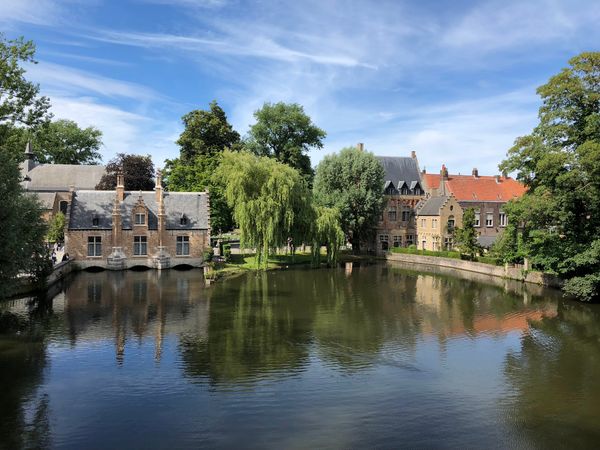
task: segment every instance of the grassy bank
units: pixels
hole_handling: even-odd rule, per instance
[[[464,259],[463,255],[460,254],[460,252],[452,251],[437,251],[421,250],[414,248],[405,248],[395,247],[391,249],[391,253],[410,254],[428,256],[449,258],[456,259]],[[488,256],[476,256],[473,261],[493,265],[502,265],[502,262],[496,258]]]

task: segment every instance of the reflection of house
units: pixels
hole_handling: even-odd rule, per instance
[[[36,193],[45,209],[43,216],[47,220],[59,211],[66,215],[72,191],[76,189],[89,189],[93,190],[105,173],[105,166],[97,165],[40,164],[36,162],[29,143],[28,142],[25,152],[25,160],[21,165],[22,185],[25,190]]]
[[[392,247],[406,247],[416,243],[415,208],[417,204],[424,196],[425,192],[422,186],[417,158],[414,150],[410,157],[377,157],[384,169],[385,173],[384,193],[386,200],[386,205],[377,227],[376,236],[376,251],[385,251]]]
[[[434,196],[422,201],[417,207],[417,218],[416,218],[419,249],[436,251],[452,249],[454,229],[462,226],[462,209],[452,194],[448,196]]]
[[[440,174],[428,174],[423,172],[423,184],[428,194],[432,196],[443,196],[452,194],[463,209],[470,208],[475,209],[475,226],[478,231],[480,244],[488,248],[507,225],[507,217],[501,208],[510,200],[522,196],[526,189],[521,183],[505,175],[487,176],[480,176],[478,170],[474,168],[471,175],[449,175],[447,169],[443,164]]]
[[[163,192],[159,173],[155,192],[129,192],[124,190],[124,176],[118,174],[116,191],[101,191],[79,190],[72,192],[70,208],[68,209],[65,242],[66,251],[78,260],[78,264],[84,267],[98,266],[116,270],[140,265],[148,267],[166,268],[181,264],[199,266],[203,264],[203,254],[209,244],[209,201],[207,193],[179,192]]]

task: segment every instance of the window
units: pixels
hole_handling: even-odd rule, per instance
[[[480,210],[478,209],[475,210],[475,215],[474,226],[476,227],[480,227]]]
[[[392,187],[388,187],[385,191],[385,195],[394,195],[395,191],[396,190]]]
[[[406,245],[408,246],[413,245],[414,241],[414,236],[410,234],[406,236]]]
[[[432,228],[435,229],[437,228],[438,223],[438,219],[434,218],[433,220],[432,218]]]
[[[380,236],[380,241],[383,242],[387,242],[389,240],[389,236],[387,235],[380,235],[379,238]]]
[[[402,221],[404,222],[408,222],[410,219],[410,210],[405,210],[403,211],[402,212]]]
[[[422,218],[421,221],[421,227],[424,228],[426,227],[426,219]]]
[[[502,212],[500,212],[499,217],[499,225],[502,227],[506,227],[507,225],[507,218],[506,213]]]
[[[99,218],[96,216],[95,215],[92,219],[92,226],[96,227],[99,226]]]
[[[88,236],[88,252],[87,252],[89,257],[98,257],[102,256],[101,236]]]
[[[147,236],[134,236],[134,255],[136,256],[147,255]]]
[[[188,219],[184,214],[180,219],[180,225],[187,225],[188,223]]]
[[[404,186],[403,186],[401,190],[401,194],[404,195],[409,195],[409,191],[408,187]]]
[[[60,201],[59,206],[59,210],[62,214],[66,215],[67,213],[68,206],[68,202],[66,201]]]
[[[177,236],[176,247],[176,254],[180,256],[189,256],[190,254],[190,249],[189,236]]]
[[[401,245],[401,236],[393,236],[393,246],[396,247],[400,247]]]
[[[388,220],[391,221],[396,221],[397,216],[396,215],[396,208],[394,207],[390,207],[388,210]]]
[[[454,216],[449,216],[448,219],[448,223],[447,227],[449,232],[452,232],[454,229],[455,225],[455,221]]]
[[[453,239],[450,237],[448,237],[444,239],[444,246],[445,250],[449,251],[453,249]]]
[[[493,214],[492,212],[488,212],[487,214],[486,212],[486,227],[493,227]]]
[[[420,187],[416,187],[414,190],[414,195],[423,195],[423,191]]]
[[[135,216],[135,225],[144,225],[146,222],[146,215],[143,213],[136,213]]]

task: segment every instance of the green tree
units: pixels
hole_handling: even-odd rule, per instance
[[[180,147],[180,157],[172,160],[167,160],[165,168],[165,184],[170,191],[209,191],[211,206],[211,229],[225,231],[231,230],[234,226],[232,212],[224,198],[224,187],[222,179],[215,175],[221,160],[222,152],[226,149],[239,150],[241,146],[239,135],[228,122],[226,114],[215,100],[210,105],[210,110],[195,110],[182,117],[185,128],[177,142]]]
[[[16,285],[17,276],[24,273],[32,275],[35,281],[39,281],[47,274],[49,267],[48,251],[44,243],[47,227],[41,216],[42,208],[36,197],[24,191],[20,184],[21,176],[17,159],[13,153],[5,149],[0,149],[0,198],[2,198],[2,207],[0,211],[0,250],[0,298],[10,295]]]
[[[309,214],[310,206],[309,200],[310,195],[305,182],[297,171],[286,165],[266,157],[261,157],[245,152],[234,152],[227,150],[223,153],[222,161],[217,172],[225,182],[225,199],[233,211],[234,218],[240,229],[242,247],[256,248],[258,267],[267,267],[269,253],[276,248],[283,246],[293,229],[295,223],[301,220],[303,215]]]
[[[566,278],[565,291],[585,300],[600,298],[600,263],[594,253],[600,239],[600,52],[586,52],[569,60],[570,67],[564,69],[537,90],[543,101],[539,111],[540,121],[530,135],[519,137],[499,167],[503,170],[517,172],[517,177],[529,187],[526,195],[510,206],[515,222],[525,224],[521,233],[525,255],[530,258],[534,266],[543,270],[559,274]]]
[[[49,224],[46,239],[49,242],[64,242],[64,231],[66,220],[65,215],[59,211],[53,218]]]
[[[339,211],[335,208],[315,207],[315,217],[312,246],[311,247],[313,259],[313,264],[320,265],[320,249],[322,245],[325,245],[327,253],[327,263],[329,267],[334,267],[337,262],[340,247],[345,243],[345,235],[340,224],[341,220]]]
[[[154,189],[155,185],[155,176],[154,165],[150,156],[120,153],[108,163],[106,167],[106,173],[101,179],[99,183],[96,187],[97,190],[112,190],[116,189],[117,173],[123,171],[125,189],[132,191],[149,191]]]
[[[326,135],[325,131],[317,127],[299,104],[288,104],[281,102],[275,104],[265,103],[262,108],[255,112],[256,123],[250,127],[247,145],[250,150],[261,156],[269,156],[298,170],[310,185],[314,175],[308,154],[310,150],[324,147],[322,141]]]
[[[102,132],[94,127],[80,128],[75,121],[68,120],[58,120],[49,122],[40,127],[33,137],[33,148],[39,162],[44,163],[69,164],[97,164],[101,158],[99,151],[102,144]]]
[[[462,220],[463,224],[462,228],[457,228],[454,233],[456,246],[462,254],[466,255],[469,259],[473,260],[479,253],[480,248],[477,242],[477,233],[474,227],[475,221],[475,213],[473,208],[467,208],[464,213]]]
[[[317,167],[313,190],[316,203],[321,206],[336,208],[340,214],[342,229],[351,243],[355,252],[359,252],[361,243],[373,238],[375,227],[383,210],[385,201],[383,195],[384,171],[382,166],[372,153],[361,151],[355,148],[343,148],[340,153],[326,156]]]

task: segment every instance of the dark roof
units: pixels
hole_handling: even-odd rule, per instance
[[[75,192],[71,206],[69,229],[112,229],[112,214],[115,198],[115,191],[94,191],[84,190]],[[166,228],[174,230],[179,229],[208,229],[209,221],[208,194],[203,192],[165,192],[164,197],[165,212],[167,216]],[[140,196],[148,209],[148,229],[157,229],[158,219],[158,205],[155,192],[151,191],[142,192],[125,192],[124,201],[120,203],[123,229],[132,229],[132,211]],[[98,226],[93,226],[93,218],[98,218]],[[181,224],[181,219],[184,214],[187,220],[185,224]]]
[[[31,195],[37,195],[38,198],[41,204],[43,205],[44,209],[49,210],[53,209],[54,204],[55,200],[57,194],[54,192],[39,192],[35,193],[31,193]]]
[[[420,181],[420,174],[416,159],[411,157],[397,157],[377,156],[376,158],[379,160],[383,167],[385,172],[384,181],[392,181],[395,185],[399,185],[400,180],[404,181],[410,186],[413,181]]]
[[[35,166],[25,174],[30,179],[24,183],[25,189],[32,191],[68,191],[71,185],[78,189],[94,189],[106,171],[105,166],[99,165],[78,165],[56,164],[40,164]]]
[[[431,197],[421,202],[418,207],[417,216],[435,216],[439,215],[440,209],[447,200],[449,198],[446,196],[438,196],[434,197]]]
[[[493,245],[496,240],[497,236],[477,236],[477,241],[479,245],[485,248],[489,248]]]

